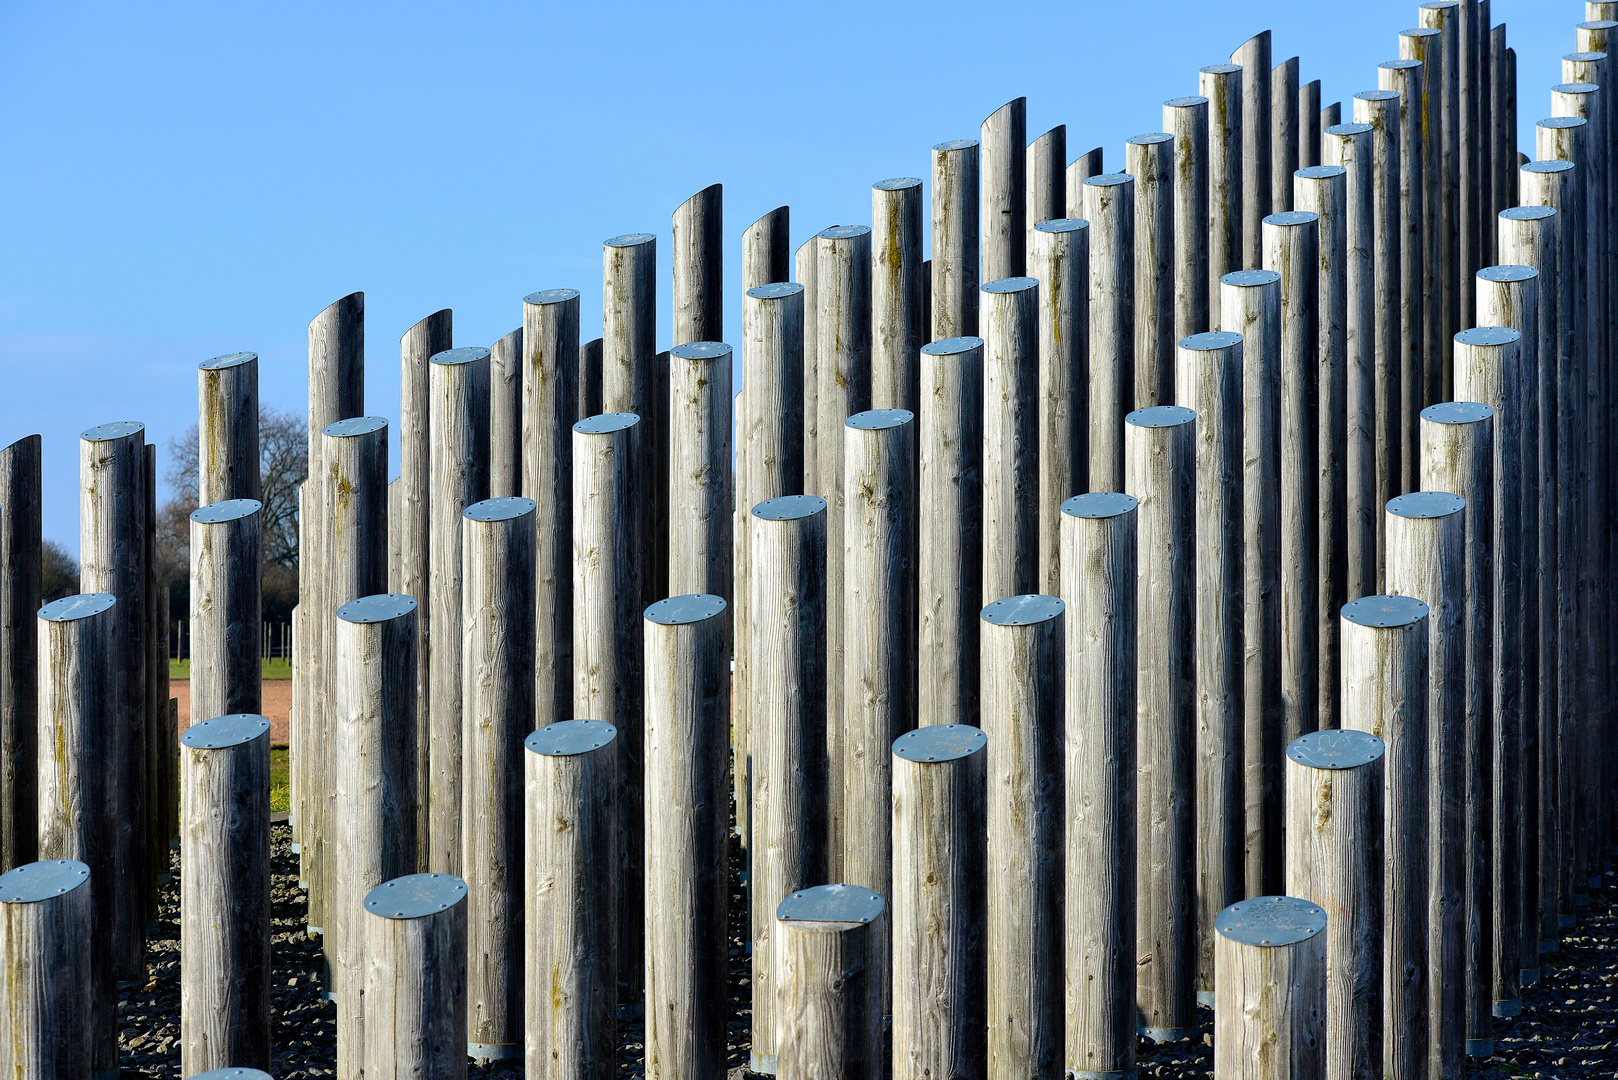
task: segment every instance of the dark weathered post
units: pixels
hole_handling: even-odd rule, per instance
[[[1295,56],[1278,64],[1271,70],[1270,93],[1271,168],[1269,182],[1271,198],[1270,214],[1293,210],[1293,175],[1299,167],[1299,58]]]
[[[1432,221],[1439,238],[1432,251],[1438,274],[1436,294],[1431,298],[1440,306],[1438,326],[1442,356],[1438,366],[1439,380],[1431,395],[1441,400],[1449,398],[1453,384],[1453,335],[1462,328],[1463,311],[1469,317],[1471,306],[1462,302],[1463,279],[1470,274],[1460,264],[1459,230],[1460,128],[1463,123],[1459,93],[1460,79],[1461,6],[1458,0],[1432,0],[1419,8],[1420,29],[1434,31],[1430,36],[1408,32],[1401,40],[1401,54],[1434,65],[1434,81],[1429,83],[1429,93],[1437,97],[1439,146],[1434,161],[1436,174],[1432,194]]]
[[[34,861],[38,851],[38,794],[37,771],[38,721],[38,612],[41,594],[42,520],[41,437],[31,434],[0,450],[0,870],[9,870]]]
[[[258,360],[257,353],[240,352],[213,358],[199,365],[198,486],[198,505],[237,499],[258,499],[260,490]]]
[[[1452,349],[1451,332],[1446,330],[1447,298],[1455,287],[1445,258],[1450,238],[1445,234],[1446,169],[1454,163],[1445,143],[1446,68],[1441,46],[1442,31],[1433,27],[1420,27],[1399,32],[1400,60],[1420,63],[1420,94],[1415,102],[1401,101],[1404,114],[1413,118],[1409,124],[1420,137],[1422,168],[1420,201],[1412,200],[1412,209],[1422,217],[1421,281],[1423,330],[1417,346],[1425,363],[1421,376],[1424,402],[1445,397],[1447,358]]]
[[[723,341],[723,185],[715,183],[692,195],[674,211],[672,222],[672,289],[673,333],[671,345],[678,346],[692,341]]]
[[[790,281],[792,274],[790,238],[790,207],[780,206],[763,215],[743,232],[742,285],[744,294],[754,288],[767,284]]]
[[[703,593],[729,598],[732,586],[732,347],[717,341],[701,340],[674,346],[669,353],[670,410],[669,415],[669,588],[672,595]]]
[[[1085,153],[1078,156],[1067,165],[1065,176],[1065,201],[1066,213],[1069,218],[1082,218],[1083,196],[1083,185],[1090,177],[1102,174],[1105,170],[1103,164],[1103,148],[1098,146]]]
[[[1231,905],[1219,914],[1217,953],[1219,999],[1215,1009],[1215,1072],[1224,1080],[1272,1080],[1325,1075],[1323,1065],[1336,1050],[1328,1052],[1326,988],[1328,917],[1322,908],[1307,900],[1283,896],[1262,896]]]
[[[919,410],[919,348],[928,338],[928,314],[923,307],[923,233],[922,229],[923,183],[917,178],[898,178],[880,181],[872,187],[871,364],[870,404],[873,408]]]
[[[9,1076],[75,1080],[92,1076],[92,893],[89,866],[81,861],[62,859],[18,865],[0,877],[0,954],[10,958],[0,985],[0,1022],[7,1036],[0,1044],[0,1071]]]
[[[777,933],[781,942],[779,1005],[781,1044],[777,1075],[784,1080],[804,1080],[832,1076],[856,1080],[880,1080],[884,1072],[882,1046],[883,988],[887,979],[883,896],[860,886],[837,884],[817,886],[790,894],[776,907]]]
[[[411,1080],[418,1077],[464,1078],[466,1065],[467,995],[467,885],[454,875],[427,873],[395,878],[374,889],[365,899],[366,1015],[365,1076],[391,1080]]]
[[[1066,214],[1065,187],[1066,145],[1066,125],[1058,125],[1028,144],[1026,155],[1026,256],[1032,260],[1033,228],[1041,222],[1064,218]]]
[[[520,326],[490,346],[489,453],[489,498],[520,497],[523,462],[524,327]]]
[[[1240,264],[1231,270],[1256,268],[1261,265],[1262,253],[1261,222],[1271,211],[1271,168],[1272,164],[1271,123],[1271,33],[1266,30],[1246,41],[1231,54],[1230,63],[1241,67],[1241,231]]]
[[[1026,228],[1026,98],[1018,97],[1007,103],[984,120],[980,130],[982,150],[981,259],[982,280],[991,281],[1024,275],[1024,248]]]
[[[1298,145],[1299,149],[1298,166],[1302,169],[1318,166],[1321,162],[1321,135],[1320,80],[1316,79],[1300,85],[1297,104]],[[1297,192],[1294,186],[1294,198]]]
[[[1219,282],[1226,273],[1241,269],[1243,154],[1242,69],[1233,63],[1204,67],[1199,73],[1199,94],[1208,101],[1206,177],[1207,181],[1207,257],[1209,310],[1206,331],[1218,331],[1218,306]]]
[[[1134,279],[1134,177],[1124,172],[1091,177],[1084,185],[1084,219],[1090,221],[1089,430],[1087,439],[1090,464],[1088,490],[1113,492],[1123,486],[1122,417],[1133,409],[1135,385]]]
[[[1432,130],[1422,106],[1429,100],[1423,89],[1423,67],[1417,60],[1401,60],[1382,63],[1378,69],[1380,89],[1398,94],[1401,123],[1399,186],[1399,257],[1398,278],[1399,308],[1398,416],[1396,425],[1400,470],[1395,489],[1410,490],[1417,488],[1419,472],[1419,411],[1427,399],[1425,381],[1428,325],[1424,315],[1429,282],[1424,265],[1427,219],[1424,209],[1425,183]]]
[[[1039,348],[1039,282],[1033,277],[1015,277],[991,281],[983,286],[980,307],[984,346],[982,595],[995,598],[1031,592],[1037,580],[1039,508],[1029,496],[1039,488],[1038,398]]]
[[[932,147],[931,247],[932,251],[930,341],[978,334],[980,143],[976,140],[955,140]],[[806,338],[806,357],[813,352],[812,343]]]
[[[1173,185],[1174,315],[1173,342],[1209,329],[1209,157],[1208,150],[1209,100],[1203,96],[1173,98],[1163,104],[1163,127],[1173,138],[1174,181]]]
[[[1087,479],[1089,311],[1089,223],[1081,219],[1063,218],[1042,222],[1034,227],[1029,255],[1030,276],[1038,281],[1039,339],[1037,401],[1037,464],[1038,570],[1035,587],[1050,593],[1059,592],[1059,509],[1061,501]]]
[[[191,667],[191,715],[200,720],[236,713],[258,713],[261,706],[260,618],[261,614],[261,503],[249,497],[204,505],[190,515],[191,579],[190,583]]]
[[[1175,181],[1174,136],[1165,132],[1131,137],[1126,143],[1126,171],[1135,178],[1133,278],[1134,366],[1133,405],[1139,409],[1173,402],[1175,326]]]

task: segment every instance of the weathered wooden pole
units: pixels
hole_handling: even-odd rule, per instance
[[[1492,826],[1491,800],[1493,644],[1492,600],[1493,482],[1492,437],[1494,410],[1478,402],[1451,402],[1427,407],[1422,415],[1421,482],[1423,490],[1452,492],[1465,500],[1463,551],[1462,731],[1458,743],[1462,757],[1459,839],[1462,860],[1463,1006],[1458,1012],[1451,1003],[1448,1021],[1463,1015],[1466,1056],[1492,1056]],[[1445,827],[1455,829],[1452,807],[1444,806]],[[1436,831],[1441,815],[1434,813],[1429,819]]]
[[[146,634],[144,520],[144,426],[128,420],[104,425],[80,433],[80,590],[107,593],[119,598],[112,611],[114,652],[110,660],[119,671],[109,689],[123,731],[111,745],[121,755],[112,792],[115,803],[114,871],[109,883],[116,920],[115,965],[119,979],[135,979],[144,974],[146,770]],[[90,863],[96,883],[109,881],[94,862]],[[79,857],[43,850],[42,857]]]
[[[427,873],[395,878],[375,888],[365,899],[366,1003],[365,1076],[393,1080],[421,1077],[464,1078],[466,1067],[467,997],[467,885],[454,875]]]
[[[1345,595],[1352,598],[1376,592],[1379,519],[1375,433],[1376,296],[1374,263],[1375,237],[1372,127],[1364,123],[1329,126],[1323,133],[1323,155],[1328,163],[1346,168],[1344,248],[1346,304],[1343,410],[1346,416],[1343,467],[1345,473],[1347,550]]]
[[[620,866],[618,827],[623,761],[618,730],[610,722],[569,719],[530,733],[524,740],[525,826],[524,854],[525,1064],[528,1075],[553,1080],[607,1080],[616,1074]]]
[[[917,589],[918,621],[917,717],[920,724],[955,723],[979,716],[979,612],[981,608],[984,373],[984,340],[974,337],[957,337],[932,342],[921,348],[922,388],[920,422]]]
[[[1522,642],[1525,632],[1522,617],[1522,444],[1519,431],[1522,420],[1522,333],[1507,327],[1490,326],[1464,330],[1455,336],[1455,391],[1460,400],[1488,405],[1493,411],[1493,524],[1490,545],[1492,564],[1493,657],[1492,786],[1493,911],[1489,928],[1492,936],[1494,1016],[1514,1015],[1520,1009],[1521,883],[1522,868],[1518,849],[1522,810],[1521,761]]]
[[[984,351],[982,595],[995,598],[1026,593],[1037,587],[1039,508],[1030,496],[1039,489],[1039,282],[1030,276],[994,280],[982,286],[980,304]]]
[[[872,408],[919,410],[919,348],[928,339],[928,314],[922,305],[923,189],[921,180],[907,177],[880,181],[872,186],[870,402]]]
[[[795,252],[795,269],[797,280],[803,286],[802,353],[801,387],[802,392],[803,482],[807,485],[817,485],[819,475],[818,428],[818,379],[816,345],[816,259],[817,237],[812,237]],[[931,265],[929,260],[925,277],[927,287],[931,289]],[[936,166],[933,182],[938,183]],[[974,222],[973,231],[974,240],[976,235]],[[972,265],[976,267],[975,254]]]
[[[1082,218],[1084,182],[1093,176],[1100,175],[1105,172],[1103,148],[1098,146],[1085,153],[1078,156],[1067,165],[1065,176],[1065,197],[1066,215],[1071,218]]]
[[[1132,276],[1133,280],[1134,365],[1133,406],[1142,408],[1173,403],[1175,323],[1175,181],[1174,136],[1163,132],[1132,137],[1126,141],[1126,171],[1135,178],[1133,218],[1134,243]]]
[[[729,882],[728,847],[730,676],[727,648],[729,608],[722,596],[692,593],[658,601],[644,612],[646,702],[645,791],[648,804],[656,809],[646,821],[646,1070],[652,1080],[717,1075],[724,1070]]]
[[[767,500],[753,507],[749,645],[753,651],[749,659],[754,785],[752,872],[750,876],[753,1016],[751,1069],[773,1074],[777,1049],[777,992],[778,954],[772,897],[782,897],[822,879],[826,871],[827,773],[825,642],[827,517],[825,500],[816,496],[794,495]]]
[[[649,572],[644,525],[648,510],[638,445],[646,435],[643,421],[633,413],[609,413],[583,420],[573,426],[573,484],[572,563],[574,668],[573,673],[573,715],[610,722],[619,734],[622,784],[616,798],[620,835],[617,874],[619,894],[617,965],[619,1004],[632,1005],[640,999],[643,928],[643,856],[642,743],[644,690],[642,617],[645,573]]]
[[[1479,180],[1483,178],[1483,133],[1480,122],[1481,89],[1479,16],[1477,0],[1464,0],[1455,11],[1457,30],[1456,64],[1458,71],[1457,117],[1457,206],[1456,217],[1458,240],[1459,301],[1463,320],[1472,309],[1475,297],[1473,276],[1483,264],[1481,246],[1482,201]]]
[[[44,760],[38,774],[39,854],[46,860],[74,859],[88,866],[91,877],[91,931],[89,935],[89,1056],[91,1076],[115,1078],[118,1068],[115,968],[117,914],[119,905],[117,847],[126,729],[119,714],[103,705],[118,698],[116,598],[108,593],[71,595],[38,609],[41,664],[38,689],[40,746],[61,748]],[[95,882],[107,883],[98,893]]]
[[[649,233],[631,233],[607,239],[603,249],[603,307],[602,414],[631,413],[641,418],[635,452],[646,510],[639,524],[647,564],[640,575],[643,588],[640,607],[667,594],[661,589],[666,581],[667,466],[667,382],[659,379],[656,339],[657,307],[656,268],[656,236]]]
[[[1422,64],[1412,59],[1382,63],[1377,71],[1382,90],[1399,94],[1398,111],[1400,119],[1398,229],[1399,233],[1398,300],[1399,313],[1398,332],[1399,356],[1396,375],[1390,373],[1389,380],[1397,383],[1398,414],[1394,421],[1399,447],[1399,474],[1393,486],[1400,491],[1416,489],[1419,475],[1419,413],[1428,398],[1425,384],[1427,324],[1424,317],[1427,278],[1424,265],[1426,220],[1424,209],[1425,177],[1429,162],[1425,135],[1432,132],[1422,111],[1424,100]],[[1385,366],[1393,367],[1391,357]]]
[[[1138,501],[1118,492],[1093,492],[1063,502],[1063,594],[1069,605],[1065,630],[1064,783],[1068,827],[1065,865],[1066,957],[1066,1057],[1068,1070],[1093,1074],[1126,1073],[1136,1067],[1136,967],[1133,961],[1136,932],[1137,575]]]
[[[1297,119],[1299,152],[1298,161],[1299,168],[1311,168],[1321,164],[1321,133],[1320,80],[1316,79],[1300,85],[1297,105],[1298,115]]]
[[[1428,1067],[1432,1076],[1460,1076],[1464,1072],[1465,1000],[1465,784],[1467,757],[1465,742],[1465,498],[1455,493],[1420,490],[1391,499],[1386,508],[1388,547],[1387,586],[1389,593],[1415,597],[1428,603],[1428,789],[1427,834],[1429,838],[1427,926],[1428,930]]]
[[[1271,154],[1269,186],[1271,197],[1270,214],[1293,210],[1293,175],[1299,167],[1299,58],[1295,56],[1276,65],[1270,73],[1270,112]]]
[[[1163,128],[1173,139],[1173,185],[1174,315],[1173,342],[1209,329],[1209,195],[1208,150],[1209,100],[1203,96],[1173,98],[1163,104]]]
[[[1233,904],[1218,914],[1216,955],[1220,997],[1215,1009],[1215,1071],[1227,1080],[1269,1080],[1326,1075],[1327,1047],[1327,915],[1319,905],[1293,897],[1268,895]]]
[[[1286,884],[1288,894],[1311,902],[1326,912],[1324,1030],[1328,1051],[1322,1076],[1332,1080],[1373,1080],[1382,1076],[1383,1006],[1383,862],[1386,747],[1382,739],[1365,732],[1351,729],[1307,733],[1288,745],[1286,769]]]
[[[1038,569],[1035,587],[1049,594],[1059,593],[1060,503],[1079,486],[1086,486],[1088,465],[1089,319],[1089,223],[1081,219],[1062,218],[1040,223],[1033,229],[1029,257],[1030,277],[1038,281],[1038,301],[1037,468]]]
[[[976,727],[936,723],[902,735],[893,743],[892,1058],[894,1080],[923,1080],[931,1076],[986,1076],[987,999],[985,915],[986,899],[986,735]]]
[[[1299,170],[1294,179],[1297,211],[1317,214],[1316,238],[1318,259],[1316,313],[1318,364],[1313,374],[1318,388],[1312,414],[1316,430],[1317,498],[1316,614],[1318,622],[1317,728],[1337,729],[1338,641],[1338,611],[1347,598],[1346,356],[1347,296],[1346,284],[1347,246],[1346,190],[1347,170],[1339,166],[1312,166]]]
[[[1033,228],[1042,222],[1066,217],[1065,182],[1066,152],[1066,125],[1058,125],[1028,144],[1026,152],[1026,257],[1032,260]]]
[[[1429,608],[1422,600],[1405,596],[1373,595],[1351,601],[1342,608],[1342,668],[1341,715],[1344,727],[1369,732],[1386,742],[1386,776],[1383,917],[1383,1076],[1418,1077],[1426,1074],[1428,1055],[1428,819],[1429,807],[1427,706],[1430,692],[1427,659]]]
[[[1225,274],[1242,268],[1243,138],[1242,69],[1233,63],[1204,67],[1199,73],[1199,94],[1208,100],[1206,177],[1207,181],[1207,255],[1209,310],[1207,331],[1220,330],[1218,308],[1219,282]]]
[[[92,1076],[91,948],[93,922],[89,866],[81,861],[61,859],[17,865],[0,877],[0,950],[8,959],[6,975],[0,982],[0,1020],[7,1034],[0,1051],[0,1070],[14,1077],[85,1078]]]
[[[669,587],[675,594],[708,593],[728,598],[732,587],[732,348],[718,341],[693,341],[670,349],[669,493],[670,517]]]
[[[38,851],[38,793],[37,770],[38,724],[38,612],[41,596],[42,517],[41,437],[30,434],[0,450],[0,870],[10,870],[34,861]]]
[[[524,327],[520,326],[490,346],[489,453],[489,498],[520,497],[523,462],[524,342]]]
[[[1122,428],[1124,415],[1133,410],[1135,386],[1134,277],[1135,221],[1134,177],[1124,172],[1091,177],[1084,185],[1084,219],[1090,222],[1089,362],[1090,366],[1088,413],[1089,491],[1116,491],[1123,486]]]
[[[335,860],[339,868],[330,921],[332,938],[341,944],[333,966],[338,1013],[337,1065],[341,1075],[356,1075],[364,1066],[365,959],[364,901],[369,892],[384,882],[412,872],[417,864],[417,731],[413,674],[418,662],[417,629],[420,604],[404,594],[375,594],[354,599],[337,608],[333,713]]]
[[[792,274],[790,238],[790,207],[780,206],[761,216],[744,231],[742,242],[742,286],[744,294],[752,289],[766,284],[790,281]]]
[[[163,824],[156,801],[162,796],[158,786],[158,763],[167,752],[179,756],[178,744],[165,748],[162,744],[164,733],[160,727],[156,699],[159,675],[154,639],[159,629],[156,619],[157,565],[156,525],[157,515],[157,454],[155,444],[145,443],[142,448],[142,523],[141,538],[144,569],[142,580],[143,624],[141,629],[142,649],[139,657],[144,687],[141,705],[141,713],[145,750],[141,764],[141,786],[146,793],[142,819],[135,824],[142,834],[143,861],[140,867],[142,886],[142,915],[147,922],[157,917],[160,873],[167,871],[170,861],[167,849],[160,849],[157,835]],[[255,640],[258,615],[252,615]],[[166,684],[167,666],[165,662],[162,673]]]
[[[672,222],[672,283],[671,302],[673,315],[672,346],[690,342],[723,340],[723,201],[722,184],[714,183],[693,195],[674,210]]]
[[[1244,676],[1244,871],[1247,896],[1278,893],[1282,879],[1280,774],[1283,751],[1281,569],[1281,405],[1282,299],[1281,276],[1277,271],[1253,269],[1228,273],[1221,282],[1222,326],[1243,337],[1243,515],[1244,585],[1243,626]]]
[[[572,445],[570,429],[578,411],[579,293],[571,288],[530,293],[523,299],[524,325],[522,476],[520,493],[536,505],[535,584],[535,729],[572,717]]]
[[[1320,109],[1319,122],[1323,132],[1322,147],[1322,161],[1324,161],[1324,130],[1341,124],[1341,102],[1334,102]]]
[[[1161,406],[1132,412],[1126,419],[1126,491],[1138,501],[1138,622],[1156,629],[1139,637],[1137,664],[1137,744],[1136,907],[1137,1003],[1143,1035],[1159,1043],[1188,1038],[1195,1026],[1196,928],[1195,915],[1196,863],[1195,802],[1196,726],[1195,644],[1196,414],[1183,406]]]
[[[1232,332],[1214,332],[1183,339],[1179,345],[1176,386],[1180,404],[1196,412],[1196,631],[1195,635],[1197,863],[1198,1001],[1204,1005],[1214,1001],[1213,939],[1216,914],[1243,894],[1244,750],[1243,610],[1242,337]]]
[[[267,1067],[270,1062],[271,957],[270,952],[270,722],[260,714],[229,714],[194,723],[181,738],[181,859],[185,869],[181,884],[181,1053],[183,1070],[189,1074],[229,1066]]]
[[[199,365],[198,488],[199,505],[235,499],[258,499],[260,481],[258,423],[258,354],[240,352],[213,358]]]
[[[1441,45],[1442,31],[1433,27],[1419,27],[1399,32],[1400,60],[1420,63],[1418,78],[1420,90],[1413,102],[1401,99],[1402,115],[1411,118],[1408,125],[1419,138],[1422,165],[1420,201],[1411,204],[1421,219],[1421,244],[1422,336],[1416,344],[1425,363],[1421,376],[1424,403],[1446,398],[1448,358],[1452,352],[1451,330],[1447,330],[1448,298],[1455,287],[1446,253],[1452,238],[1446,233],[1445,218],[1446,169],[1454,164],[1445,142],[1446,67]]]
[[[931,249],[932,253],[930,333],[927,340],[936,341],[978,333],[980,143],[976,140],[953,140],[932,147]],[[814,351],[806,333],[806,357]]]
[[[1018,97],[1007,103],[984,120],[981,126],[982,163],[981,252],[982,281],[991,281],[1023,275],[1025,269],[1024,250],[1026,226],[1026,98]]]
[[[851,416],[845,423],[845,490],[849,493],[844,526],[846,647],[843,688],[845,731],[842,768],[845,826],[842,841],[842,879],[884,895],[890,894],[891,746],[895,738],[916,726],[915,649],[917,619],[915,608],[916,522],[916,421],[906,410],[872,410]]]
[[[249,497],[203,505],[190,515],[190,623],[193,635],[191,653],[191,716],[204,720],[233,713],[258,713],[261,703],[260,619],[261,611],[261,503]]]
[[[786,1080],[811,1080],[834,1075],[852,1080],[881,1080],[883,1073],[883,988],[888,977],[883,916],[886,905],[883,895],[856,885],[834,884],[811,887],[786,896],[776,908],[777,932],[781,941],[779,1012],[782,1038],[777,1075]]]
[[[1231,54],[1230,63],[1241,67],[1241,238],[1239,264],[1230,270],[1258,268],[1262,259],[1261,221],[1271,212],[1272,133],[1271,128],[1271,34],[1267,30],[1246,41]]]
[[[1460,264],[1459,129],[1462,123],[1459,94],[1460,48],[1460,0],[1432,0],[1419,8],[1420,29],[1434,32],[1427,36],[1408,31],[1401,39],[1401,55],[1433,65],[1433,79],[1428,82],[1430,103],[1436,94],[1438,114],[1438,146],[1434,159],[1434,178],[1430,211],[1437,239],[1431,251],[1437,274],[1437,289],[1431,300],[1440,307],[1436,324],[1441,335],[1438,384],[1431,394],[1440,401],[1451,397],[1453,382],[1453,335],[1462,328],[1461,318],[1472,309],[1462,304],[1463,271]]]
[[[576,402],[575,421],[602,413],[603,382],[604,338],[598,337],[579,344],[576,378]]]

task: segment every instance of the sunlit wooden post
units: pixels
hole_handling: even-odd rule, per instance
[[[1423,67],[1417,60],[1401,60],[1382,63],[1378,69],[1380,89],[1399,94],[1400,133],[1398,306],[1399,359],[1396,375],[1398,403],[1395,431],[1400,449],[1399,474],[1393,485],[1399,492],[1417,488],[1419,472],[1419,411],[1428,399],[1425,383],[1427,324],[1424,315],[1427,279],[1424,266],[1426,221],[1424,206],[1428,127],[1424,113]]]
[[[1023,275],[1025,266],[1024,251],[1026,223],[1026,98],[1018,97],[1007,103],[984,120],[981,125],[982,171],[981,244],[980,248],[982,280],[986,282]]]
[[[1271,175],[1268,181],[1271,195],[1270,214],[1293,210],[1293,175],[1299,167],[1299,58],[1295,56],[1274,66],[1270,78]]]
[[[523,462],[524,327],[520,326],[490,345],[489,466],[489,493],[491,498],[520,496]]]
[[[767,284],[790,281],[792,274],[790,238],[790,207],[780,206],[761,216],[744,231],[742,242],[742,287],[744,294],[754,288]]]
[[[1079,155],[1067,165],[1065,175],[1065,197],[1066,215],[1070,218],[1082,219],[1084,182],[1091,177],[1105,173],[1103,148],[1098,146],[1085,153]]]
[[[1082,217],[1090,222],[1090,376],[1088,449],[1090,462],[1088,488],[1094,491],[1115,491],[1122,487],[1123,471],[1122,438],[1123,417],[1133,409],[1134,387],[1134,178],[1125,172],[1091,177],[1084,185],[1085,208]]]
[[[978,333],[980,143],[976,140],[955,140],[932,147],[931,250],[932,254],[930,333],[927,340],[935,341]],[[806,356],[813,352],[813,343],[806,338]]]
[[[1298,163],[1299,169],[1317,166],[1321,163],[1321,135],[1320,80],[1316,79],[1300,85],[1297,106],[1298,143],[1299,147]]]
[[[784,1080],[810,1080],[834,1075],[852,1080],[881,1080],[884,1071],[883,1036],[883,988],[887,981],[886,918],[887,904],[883,896],[860,886],[837,884],[806,888],[784,898],[776,909],[777,931],[781,941],[779,1009],[782,1038],[776,1073]]]
[[[0,1014],[7,1036],[0,1044],[0,1071],[15,1077],[70,1078],[111,1075],[105,1068],[92,1074],[92,894],[89,865],[77,860],[62,859],[19,864],[0,877],[0,950],[12,959],[0,984]]]
[[[1039,508],[1029,496],[1039,486],[1038,391],[1040,322],[1037,279],[1013,276],[983,285],[980,307],[984,346],[982,595],[993,598],[1028,593],[1037,587]]]
[[[1061,218],[1040,223],[1033,228],[1029,259],[1030,276],[1038,281],[1039,315],[1037,409],[1038,482],[1036,511],[1038,519],[1038,571],[1035,588],[1052,595],[1059,593],[1059,539],[1060,503],[1079,486],[1087,485],[1088,454],[1089,330],[1089,223],[1081,219]]]
[[[9,870],[34,861],[38,851],[38,631],[37,614],[41,597],[42,521],[42,441],[38,434],[26,436],[0,450],[0,759],[8,764],[0,768],[0,870]]]
[[[922,306],[923,189],[921,180],[907,177],[880,181],[872,186],[872,199],[870,404],[872,408],[919,410],[919,347],[928,340],[928,314]]]
[[[1233,63],[1204,67],[1199,73],[1199,94],[1207,100],[1207,254],[1209,313],[1208,331],[1218,330],[1218,306],[1219,282],[1226,273],[1241,269],[1241,239],[1243,192],[1243,117],[1241,95],[1242,69]]]
[[[1042,222],[1066,217],[1065,182],[1066,154],[1066,125],[1057,125],[1029,144],[1026,153],[1026,201],[1027,257],[1032,258],[1033,228]]]
[[[1139,409],[1173,402],[1175,326],[1175,181],[1174,136],[1163,132],[1132,137],[1126,143],[1126,171],[1135,178],[1133,277],[1134,367],[1133,405]]]
[[[1230,63],[1241,67],[1241,236],[1239,264],[1231,270],[1258,268],[1262,259],[1261,221],[1271,212],[1272,199],[1270,190],[1272,157],[1271,104],[1271,33],[1266,30],[1246,41],[1231,54]]]
[[[673,321],[671,345],[676,346],[691,342],[724,340],[723,325],[723,193],[721,184],[715,183],[692,195],[675,210],[672,217],[672,281],[671,302]]]
[[[1421,217],[1422,238],[1420,287],[1422,291],[1422,333],[1417,344],[1425,364],[1421,375],[1424,402],[1442,400],[1446,395],[1447,358],[1452,353],[1451,331],[1446,330],[1448,311],[1446,298],[1455,290],[1446,259],[1449,239],[1445,232],[1446,168],[1454,163],[1444,140],[1446,73],[1441,45],[1442,31],[1432,27],[1419,27],[1399,32],[1400,60],[1420,63],[1420,93],[1414,105],[1402,100],[1403,114],[1414,117],[1410,125],[1419,136],[1422,167],[1420,201],[1411,203]]]
[[[1163,128],[1173,139],[1174,177],[1173,191],[1174,207],[1173,238],[1174,254],[1174,342],[1209,329],[1209,230],[1208,146],[1209,100],[1203,96],[1172,98],[1163,104]]]
[[[366,1000],[369,1006],[365,1053],[365,1076],[388,1080],[457,1075],[466,1069],[467,993],[467,885],[454,875],[427,873],[394,878],[373,890],[365,899]]]

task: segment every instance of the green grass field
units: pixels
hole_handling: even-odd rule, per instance
[[[271,813],[288,812],[290,808],[288,770],[288,748],[284,746],[272,746],[270,753]]]
[[[292,677],[290,661],[285,659],[277,658],[261,660],[262,678],[269,680],[286,680]],[[178,660],[170,659],[170,679],[189,679],[190,660]]]

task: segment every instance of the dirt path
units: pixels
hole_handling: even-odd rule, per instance
[[[283,745],[288,742],[288,720],[291,702],[292,682],[287,679],[267,679],[262,682],[262,712],[271,722],[271,743]],[[190,724],[189,697],[189,679],[170,679],[170,695],[178,699],[179,730],[182,734]]]

